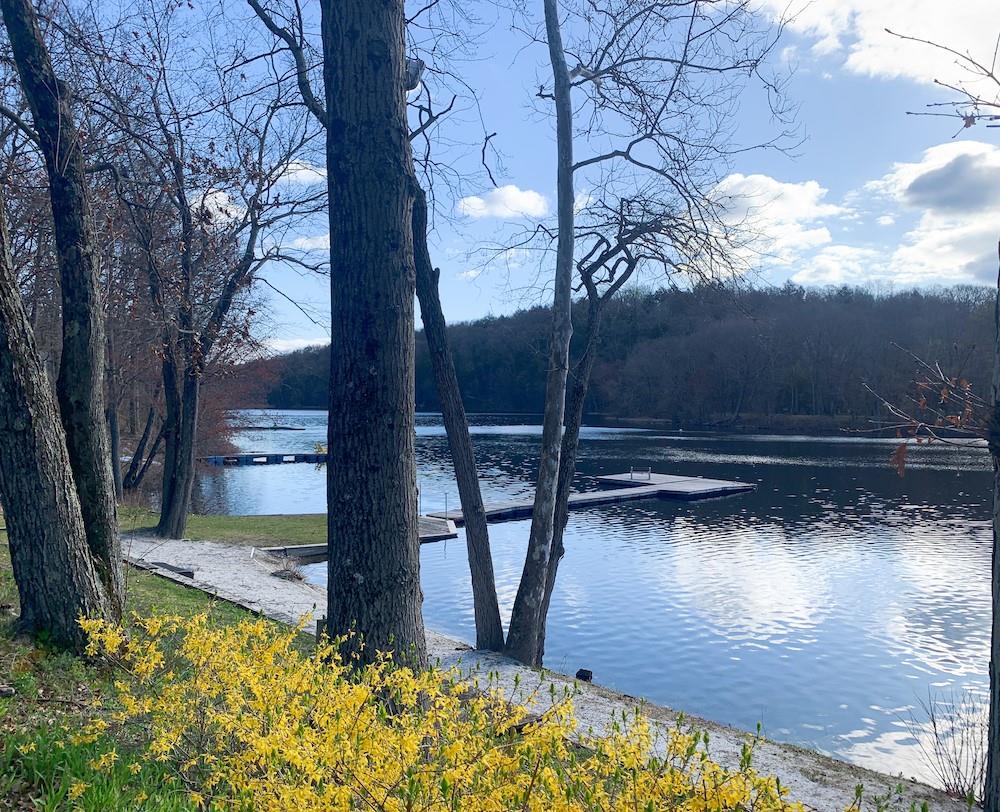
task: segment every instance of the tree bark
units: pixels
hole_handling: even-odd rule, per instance
[[[152,404],[149,408],[143,430],[123,478],[123,489],[128,490],[134,489],[138,484],[139,473],[145,460],[146,450],[155,420],[156,410]],[[157,436],[157,442],[162,436],[162,430]],[[134,409],[130,408],[130,412]]]
[[[538,625],[538,637],[539,659],[543,659],[547,627],[547,618],[560,562],[565,553],[563,539],[568,520],[568,504],[579,447],[579,438],[589,384],[596,356],[604,301],[598,298],[590,300],[584,353],[576,366],[568,392],[562,446],[551,552],[540,619]]]
[[[441,305],[438,286],[439,272],[432,264],[427,242],[427,205],[424,190],[416,187],[412,221],[415,257],[416,289],[425,336],[428,346],[462,507],[472,584],[477,648],[498,651],[503,650],[504,638],[498,603],[486,516],[471,436],[447,335],[447,327]]]
[[[160,495],[160,518],[157,528],[157,534],[162,536],[166,526],[164,518],[174,500],[174,491],[176,487],[178,465],[177,460],[179,446],[181,403],[177,370],[172,339],[166,330],[163,341],[163,358],[161,364],[161,371],[164,394],[164,414],[163,425],[164,447]]]
[[[62,426],[44,367],[39,357],[12,265],[2,201],[0,201],[0,491],[6,519],[12,567],[20,604],[19,630],[30,634],[47,633],[52,642],[82,650],[87,640],[77,621],[79,616],[114,618],[116,607],[109,599],[100,575],[100,565],[89,546]]]
[[[59,256],[62,304],[62,352],[57,384],[59,410],[88,543],[106,592],[116,614],[121,612],[124,596],[115,498],[104,406],[105,344],[103,314],[84,159],[80,149],[80,138],[73,118],[69,88],[55,76],[30,0],[2,0],[0,4],[25,97],[29,104],[47,170],[55,239]]]
[[[121,469],[121,451],[118,412],[114,405],[109,403],[106,413],[109,436],[110,452],[114,491],[116,500],[120,501],[123,494],[123,481]]]
[[[195,477],[197,427],[200,408],[200,373],[189,368],[184,371],[179,395],[168,408],[165,433],[166,445],[163,480],[163,493],[157,533],[162,537],[176,539],[183,538],[190,509]]]
[[[549,566],[561,453],[561,436],[564,417],[570,343],[572,335],[572,284],[575,236],[574,231],[573,145],[571,88],[561,36],[557,0],[544,0],[547,39],[554,81],[558,162],[557,181],[558,237],[553,308],[553,321],[546,389],[541,454],[527,554],[512,614],[506,649],[511,656],[527,664],[537,666],[542,664],[539,633]]]
[[[106,367],[106,411],[105,415],[107,424],[113,486],[116,503],[121,501],[123,494],[123,482],[121,460],[120,425],[118,412],[121,396],[118,381],[117,371],[114,365],[114,354],[112,337],[109,332],[107,340]]]
[[[379,651],[392,652],[398,660],[421,666],[427,662],[421,606],[414,441],[414,264],[411,216],[415,186],[404,99],[404,3],[400,0],[373,3],[321,1],[327,122],[326,143],[331,253],[331,376],[328,445],[332,461],[327,467],[329,569],[328,630],[332,636],[356,632],[345,644],[346,652],[370,662]]]
[[[1000,271],[998,277],[994,314],[994,336],[992,382],[993,409],[988,429],[988,445],[993,465],[993,541],[991,574],[992,610],[991,645],[989,671],[990,693],[987,745],[987,766],[984,793],[984,809],[988,812],[1000,812]],[[998,257],[1000,257],[1000,244],[998,244]]]

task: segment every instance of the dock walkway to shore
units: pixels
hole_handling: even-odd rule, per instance
[[[611,489],[571,494],[569,498],[569,508],[574,509],[651,498],[665,498],[689,501],[726,496],[754,490],[756,485],[749,483],[654,473],[648,470],[636,471],[596,477],[603,484],[619,486]],[[487,522],[499,522],[530,517],[533,511],[533,498],[485,504]],[[449,520],[462,527],[464,520],[461,509],[429,513],[429,517]]]

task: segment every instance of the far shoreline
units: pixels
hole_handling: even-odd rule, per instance
[[[898,437],[896,428],[880,429],[872,424],[873,418],[854,415],[750,414],[736,418],[721,416],[697,421],[638,415],[612,415],[600,413],[588,413],[584,419],[584,427],[643,429],[681,434],[737,437],[758,434],[781,436],[800,436],[818,439],[852,437],[860,439],[893,439]],[[241,405],[227,408],[229,414],[245,411],[259,411],[277,413],[325,413],[326,409],[306,407],[279,407],[264,405]],[[541,424],[541,412],[515,412],[469,411],[467,416],[475,422],[475,418],[487,417],[508,418],[522,418],[532,423]],[[277,430],[298,430],[290,426],[236,426],[235,431]],[[440,416],[441,412],[431,408],[417,408],[416,416]],[[955,439],[968,439],[956,433]],[[943,437],[952,433],[944,432]]]

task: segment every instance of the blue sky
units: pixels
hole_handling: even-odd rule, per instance
[[[760,284],[780,284],[789,279],[804,285],[873,284],[885,288],[995,281],[1000,218],[1000,130],[974,127],[953,138],[958,126],[954,120],[905,114],[951,97],[931,80],[962,81],[953,57],[891,37],[884,28],[945,43],[990,62],[1000,29],[1000,8],[984,0],[815,0],[790,7],[794,15],[774,53],[774,68],[793,70],[787,94],[798,107],[797,121],[805,140],[790,154],[771,151],[748,152],[734,161],[724,182],[727,194],[744,198],[762,247],[755,269]],[[528,43],[503,15],[485,16],[482,8],[476,57],[459,64],[462,77],[479,95],[483,124],[466,100],[445,124],[451,151],[443,153],[466,178],[451,195],[441,185],[431,253],[441,269],[441,291],[446,317],[453,322],[500,314],[546,300],[539,281],[549,270],[544,263],[504,261],[485,266],[476,249],[552,215],[555,201],[555,147],[551,121],[536,113],[534,94],[548,70],[544,47]],[[324,341],[329,281],[272,266],[267,279],[309,312],[312,319],[281,297],[271,296],[271,345],[278,351]],[[772,123],[759,101],[750,96],[739,112],[739,132],[766,132]],[[484,123],[499,153],[496,189],[477,168]],[[322,250],[326,231],[318,226],[298,239]],[[763,0],[761,13],[777,17],[786,11],[784,0]]]

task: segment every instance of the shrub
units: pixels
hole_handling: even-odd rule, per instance
[[[90,638],[89,653],[105,657],[121,670],[111,713],[98,719],[77,739],[81,744],[111,736],[170,769],[200,808],[275,810],[473,810],[480,812],[515,810],[798,810],[775,778],[759,776],[752,767],[752,745],[747,745],[738,769],[727,770],[709,758],[706,735],[679,727],[662,734],[637,713],[618,717],[605,737],[577,731],[570,697],[555,697],[540,718],[502,696],[491,679],[486,687],[443,670],[412,671],[383,660],[361,669],[339,659],[336,646],[324,643],[305,654],[296,645],[297,630],[278,630],[262,620],[213,629],[206,616],[140,618],[134,633],[98,620],[81,621]]]

